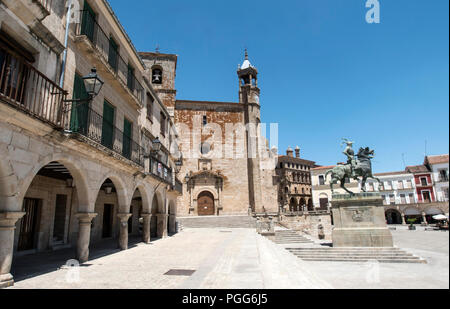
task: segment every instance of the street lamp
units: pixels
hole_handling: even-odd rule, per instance
[[[97,75],[97,71],[95,67],[91,69],[91,73],[87,75],[82,78],[84,82],[85,88],[90,98],[93,98],[99,94],[101,89],[104,84],[104,81]]]
[[[152,155],[156,155],[160,152],[162,145],[162,144],[158,137],[156,139],[152,141],[152,149],[151,151]]]
[[[181,170],[181,168],[183,164],[183,157],[181,152],[179,157],[175,162],[176,175],[177,173],[178,175]]]

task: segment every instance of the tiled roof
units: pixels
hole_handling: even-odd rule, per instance
[[[423,164],[428,164],[433,165],[438,164],[449,163],[449,154],[444,154],[446,155],[427,156],[425,159],[425,163]]]
[[[406,169],[407,172],[414,173],[414,174],[419,173],[427,173],[429,172],[428,168],[424,165],[418,165],[416,166],[408,166]]]
[[[407,171],[399,171],[397,172],[392,172],[378,173],[373,175],[376,176],[388,176],[393,175],[391,176],[409,174],[409,172]]]
[[[283,162],[298,164],[302,164],[311,166],[315,166],[315,162],[313,161],[307,160],[300,158],[291,157],[287,156],[279,156],[278,158],[278,162]]]
[[[321,170],[327,170],[332,169],[337,166],[323,166],[321,167],[317,167],[312,169],[312,171]]]

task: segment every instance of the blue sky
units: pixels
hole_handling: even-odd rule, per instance
[[[268,123],[279,123],[279,148],[282,153],[289,146],[300,145],[304,157],[325,166],[345,160],[340,143],[343,136],[355,140],[356,148],[369,146],[377,151],[374,166],[375,172],[404,170],[403,155],[406,165],[422,164],[427,143],[428,154],[449,153],[449,0],[381,0],[381,24],[369,24],[365,22],[366,9],[364,0],[281,0],[277,2],[261,0],[188,0],[143,1],[139,0],[109,0],[112,6],[139,51],[154,51],[158,44],[162,52],[178,54],[179,58],[176,85],[179,99],[230,101],[238,101],[237,63],[242,63],[244,47],[248,48],[251,62],[259,69],[259,85],[261,89],[262,121]]]

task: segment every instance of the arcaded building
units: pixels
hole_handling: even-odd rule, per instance
[[[179,149],[183,155],[183,164],[180,174],[183,178],[183,195],[178,198],[178,216],[203,216],[244,215],[267,212],[275,214],[278,210],[275,166],[276,154],[270,152],[266,141],[261,135],[258,127],[261,122],[260,105],[260,90],[258,86],[258,71],[250,62],[246,53],[244,62],[239,67],[237,72],[239,84],[239,102],[217,102],[176,99],[175,81],[177,65],[177,56],[157,53],[140,53],[147,68],[147,77],[163,102],[171,113],[177,128]]]
[[[129,235],[148,243],[155,237],[163,238],[175,231],[177,197],[181,194],[181,184],[176,179],[176,157],[169,149],[176,149],[176,130],[170,113],[146,76],[146,67],[114,13],[106,0],[86,0],[81,8],[68,6],[68,1],[30,0],[3,0],[0,6],[0,288],[14,284],[10,269],[14,259],[24,255],[74,248],[74,257],[82,264],[89,259],[90,248],[98,243],[112,243],[112,249],[128,249]]]
[[[315,162],[301,158],[301,149],[297,146],[295,150],[295,157],[294,154],[294,150],[290,146],[286,152],[286,156],[278,156],[277,174],[279,179],[278,196],[279,202],[283,209],[283,212],[299,212],[314,211],[312,195],[311,170],[316,166]]]

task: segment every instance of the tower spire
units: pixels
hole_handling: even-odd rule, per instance
[[[248,53],[248,51],[246,47],[245,49],[245,60],[249,60]]]

